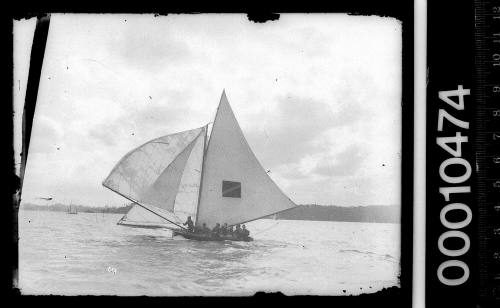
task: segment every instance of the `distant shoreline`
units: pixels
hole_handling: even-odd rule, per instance
[[[358,222],[381,223],[400,223],[400,210],[399,206],[382,206],[378,205],[351,207],[312,205],[301,205],[296,208],[280,213],[276,214],[276,220],[297,220],[320,221]],[[125,214],[134,206],[132,204],[120,207],[93,207],[81,205],[71,205],[71,208],[82,213],[100,213]],[[48,206],[26,203],[21,205],[22,210],[44,211],[69,212],[70,205],[60,204],[53,204]],[[275,215],[266,217],[268,219],[273,219]]]
[[[104,213],[125,214],[132,208],[132,204],[124,206],[118,207],[93,207],[81,205],[74,205],[58,204],[60,203],[44,206],[46,205],[41,205],[26,203],[21,205],[20,209],[27,210],[48,211],[65,212],[69,212],[70,207],[78,212],[87,213]]]
[[[328,206],[318,205],[312,204],[314,205],[301,205],[296,208],[280,213],[278,213],[276,219],[301,220],[326,221],[364,222],[385,223],[400,223],[400,206],[372,205],[368,206],[346,207],[332,205]]]

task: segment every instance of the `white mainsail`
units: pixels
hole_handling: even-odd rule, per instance
[[[228,102],[225,92],[223,92],[212,129],[204,164],[205,168],[202,178],[202,189],[196,225],[205,223],[212,228],[216,223],[232,225],[257,219],[295,207],[295,203],[285,196],[264,170],[250,148],[241,130]],[[224,185],[228,190],[223,192]]]

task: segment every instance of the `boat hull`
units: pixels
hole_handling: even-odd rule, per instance
[[[247,242],[254,241],[252,237],[241,238],[237,238],[230,236],[216,236],[208,234],[202,234],[190,232],[182,230],[174,230],[173,233],[174,236],[177,235],[181,236],[187,239],[201,241],[242,241]]]

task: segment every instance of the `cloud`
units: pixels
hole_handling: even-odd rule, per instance
[[[109,41],[109,49],[111,53],[118,51],[118,55],[125,64],[139,70],[145,71],[149,73],[159,72],[165,69],[166,66],[173,63],[185,62],[191,58],[191,52],[188,45],[184,42],[174,37],[164,23],[156,22],[149,23],[150,31],[144,31],[145,25],[137,20],[131,19],[127,24],[121,34],[114,37]]]
[[[193,128],[187,123],[189,118],[195,113],[187,102],[189,99],[189,93],[180,91],[170,90],[163,89],[152,96],[144,97],[141,102],[137,102],[126,109],[118,116],[110,119],[105,119],[93,126],[89,128],[87,136],[105,146],[113,146],[119,143],[123,145],[124,141],[128,138],[147,140],[155,138],[159,136]],[[200,121],[196,125],[201,126],[204,122]]]
[[[336,139],[331,137],[331,129],[349,127],[348,133],[362,128],[362,121],[367,117],[358,99],[354,98],[350,91],[339,93],[338,98],[331,100],[320,100],[308,97],[294,96],[292,92],[285,96],[278,97],[274,100],[276,104],[251,115],[252,120],[261,125],[253,125],[251,130],[245,132],[250,143],[256,153],[262,153],[259,157],[265,165],[275,168],[283,164],[296,164],[303,158],[314,153],[325,153],[331,151],[332,147],[339,145]]]
[[[250,143],[256,153],[262,153],[259,157],[264,164],[272,168],[284,164],[296,163],[305,155],[329,148],[327,143],[316,142],[328,129],[332,125],[334,116],[331,107],[319,101],[310,98],[287,96],[277,98],[275,107],[262,112],[259,118],[262,124],[255,126],[253,130],[245,132]]]
[[[248,21],[245,15],[170,15],[165,17],[118,15],[67,15],[55,14],[52,20],[42,75],[35,119],[41,116],[39,132],[34,132],[34,149],[45,153],[30,157],[33,178],[29,183],[34,191],[61,189],[60,193],[76,199],[115,200],[115,194],[100,190],[100,182],[123,155],[146,141],[163,135],[201,126],[213,119],[221,92],[225,88],[237,119],[254,153],[280,187],[297,202],[356,205],[375,199],[383,201],[399,184],[397,177],[399,160],[394,153],[399,152],[401,27],[390,18],[325,14],[301,15],[283,15],[277,23],[257,25]],[[62,144],[61,151],[51,149],[53,143]]]
[[[96,141],[101,145],[108,146],[115,146],[120,138],[124,133],[122,127],[116,122],[111,123],[103,123],[91,128],[88,133],[88,137]]]
[[[64,135],[64,133],[57,123],[53,121],[49,118],[44,116],[39,116],[35,118],[32,130],[32,134],[30,140],[30,154],[43,154],[52,152],[57,149],[57,146],[61,141]]]
[[[350,176],[344,177],[324,177],[315,179],[311,177],[306,180],[289,181],[283,190],[286,194],[290,196],[293,201],[299,204],[314,204],[347,206],[357,206],[379,204],[386,204],[387,196],[378,197],[373,194],[373,190],[379,188],[374,186],[374,180],[368,177]]]
[[[363,150],[359,145],[351,145],[341,152],[330,159],[326,158],[320,159],[315,168],[312,169],[312,172],[320,175],[329,176],[342,176],[355,175],[358,170],[362,165],[362,163],[365,157]]]

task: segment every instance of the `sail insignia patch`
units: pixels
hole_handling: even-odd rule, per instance
[[[241,197],[241,184],[240,182],[226,181],[222,181],[222,197],[242,198]]]

